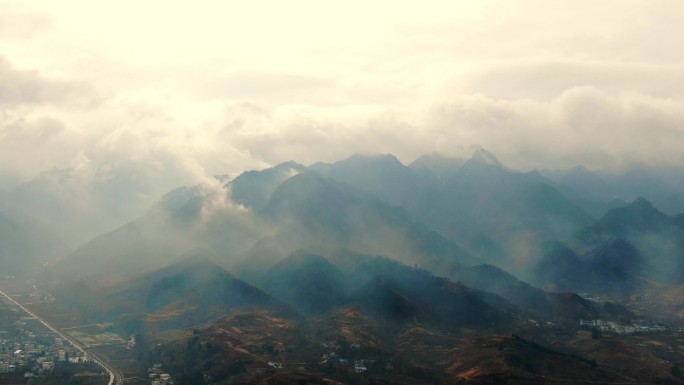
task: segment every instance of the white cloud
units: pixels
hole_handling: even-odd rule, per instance
[[[442,105],[433,112],[434,126],[446,132],[451,128],[455,134],[464,134],[464,140],[481,143],[515,166],[523,168],[544,167],[569,167],[576,164],[583,164],[595,168],[619,168],[637,165],[657,165],[680,166],[684,163],[684,156],[677,149],[684,139],[684,99],[658,98],[642,94],[632,93],[611,94],[591,87],[578,87],[566,91],[550,101],[516,100],[499,100],[483,96],[462,99]]]
[[[560,59],[556,58],[528,58],[526,59],[501,61],[473,70],[465,82],[453,81],[450,87],[469,93],[482,93],[492,97],[511,99],[530,98],[540,100],[548,100],[567,90],[582,86],[590,86],[614,93],[627,92],[635,92],[662,97],[684,97],[684,68],[680,65],[662,65],[614,62],[600,62]]]
[[[0,46],[0,186],[7,186],[51,170],[71,167],[74,160],[87,159],[103,185],[125,198],[137,193],[151,198],[176,185],[206,182],[211,174],[231,174],[292,159],[305,163],[336,160],[357,152],[394,153],[406,162],[426,152],[459,153],[478,142],[513,167],[568,167],[580,162],[592,167],[618,167],[636,163],[681,165],[683,160],[677,145],[682,142],[684,76],[682,51],[674,49],[683,33],[681,1],[566,1],[390,2],[349,2],[336,7],[312,1],[235,3],[205,1],[189,4],[123,1],[107,5],[70,0],[57,2],[0,2],[0,25],[11,18],[14,27],[0,27]]]
[[[29,104],[48,103],[65,103],[83,106],[91,106],[95,104],[97,99],[91,88],[76,81],[59,81],[46,78],[37,71],[17,70],[4,57],[0,56],[0,108],[10,106],[17,106]]]
[[[0,38],[7,39],[20,39],[29,38],[38,32],[52,26],[52,19],[45,13],[32,11],[22,3],[16,2],[0,1]]]

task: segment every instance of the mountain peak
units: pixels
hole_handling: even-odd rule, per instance
[[[342,162],[354,164],[376,162],[393,165],[397,165],[404,166],[394,155],[390,154],[362,154],[356,153],[351,156]]]
[[[233,201],[237,202],[251,208],[259,209],[265,205],[271,195],[279,185],[288,179],[305,171],[306,167],[298,163],[292,161],[288,161],[260,171],[246,171],[229,183]]]
[[[653,204],[649,201],[643,197],[639,196],[631,203],[628,205],[634,208],[645,209],[649,210],[654,208]]]
[[[503,166],[494,155],[490,152],[486,150],[480,145],[476,145],[471,148],[471,152],[470,161],[474,161],[483,164],[495,166],[504,167]]]
[[[577,165],[571,169],[572,172],[579,173],[590,173],[592,172],[583,165]]]
[[[651,202],[646,199],[642,197],[638,197],[626,206],[621,208],[617,208],[609,211],[606,215],[613,213],[622,213],[630,215],[636,215],[643,216],[663,218],[667,216],[660,212]]]
[[[457,173],[466,161],[466,159],[446,156],[438,153],[433,153],[429,154],[425,154],[421,156],[408,165],[409,168],[421,174],[435,177],[441,181],[445,181]]]
[[[278,170],[276,169],[291,169],[299,171],[302,171],[307,168],[301,164],[296,162],[292,160],[290,160],[281,163],[271,168]]]
[[[663,213],[654,207],[652,203],[642,197],[639,197],[625,207],[613,209],[607,212],[600,221],[605,230],[617,234],[621,234],[631,231],[653,231],[668,224],[669,218]]]

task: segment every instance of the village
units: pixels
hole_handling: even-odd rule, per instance
[[[87,356],[57,334],[47,329],[36,319],[32,317],[21,316],[21,311],[10,301],[3,299],[1,304],[3,313],[0,322],[0,375],[4,373],[23,373],[24,377],[48,376],[58,365],[81,364],[92,362]]]
[[[623,335],[642,333],[662,333],[671,332],[684,333],[684,328],[678,327],[668,327],[661,325],[648,325],[643,321],[636,321],[629,324],[620,324],[613,321],[607,321],[599,319],[594,320],[580,320],[580,328],[585,329],[595,329],[604,332],[611,332]]]
[[[377,373],[379,372],[386,373],[394,371],[394,365],[391,361],[383,360],[379,361],[375,359],[364,357],[364,353],[369,353],[360,343],[347,343],[336,341],[322,342],[317,345],[319,354],[315,364],[321,368],[341,372],[348,372],[357,375],[362,375],[371,372]],[[279,370],[284,370],[296,368],[303,371],[309,365],[305,362],[275,361],[269,361],[264,369],[266,373],[273,373]]]

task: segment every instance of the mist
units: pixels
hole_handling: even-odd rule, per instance
[[[266,17],[253,5],[234,9],[211,1],[202,10],[171,6],[160,18],[154,6],[138,7],[126,2],[102,12],[76,0],[58,7],[41,3],[4,1],[0,5],[0,81],[0,181],[2,214],[26,228],[35,228],[44,247],[37,253],[60,258],[94,237],[140,217],[167,192],[178,187],[211,182],[216,174],[234,178],[245,170],[264,169],[290,160],[305,165],[337,161],[353,154],[392,154],[406,165],[424,154],[437,153],[456,158],[468,158],[471,145],[483,145],[508,166],[521,171],[567,169],[581,165],[615,179],[633,170],[673,170],[674,180],[684,160],[678,144],[684,142],[680,56],[667,47],[681,27],[671,16],[682,10],[676,3],[601,5],[552,6],[531,0],[515,7],[498,2],[422,7],[393,5],[388,15],[384,6],[353,4],[337,13],[354,18],[357,27],[351,32],[318,6],[305,1],[280,10],[284,18]],[[651,199],[671,215],[682,207],[676,197],[682,183]],[[287,33],[277,36],[244,21],[256,16]],[[613,189],[613,198],[631,201],[643,192],[622,193],[629,184]],[[526,19],[526,10],[546,11],[548,21]],[[302,19],[297,7],[305,7],[321,17]],[[627,22],[635,13],[641,15],[639,28]],[[66,214],[71,219],[65,227],[53,222]],[[126,18],[126,32],[112,26]],[[550,26],[544,40],[535,31]],[[180,23],[190,26],[181,32],[174,27]],[[231,23],[216,17],[230,14]],[[577,19],[588,20],[578,30]],[[78,17],[90,8],[89,17]]]
[[[185,3],[121,1],[105,5],[86,1],[0,0],[0,295],[0,367],[50,381],[67,372],[108,373],[110,384],[131,380],[143,383],[304,383],[500,383],[504,377],[522,382],[613,383],[683,383],[684,269],[684,51],[676,49],[684,33],[684,5],[676,0],[575,1],[373,2],[320,3],[313,0]],[[107,379],[78,375],[87,382]]]

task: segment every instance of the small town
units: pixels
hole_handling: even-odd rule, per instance
[[[3,315],[0,332],[0,373],[10,373],[23,372],[24,377],[34,377],[48,375],[54,370],[55,366],[71,364],[88,363],[92,361],[81,351],[55,333],[47,329],[36,318],[23,316],[21,311],[7,299],[2,299],[3,310],[10,312]],[[16,317],[11,317],[12,312]]]

